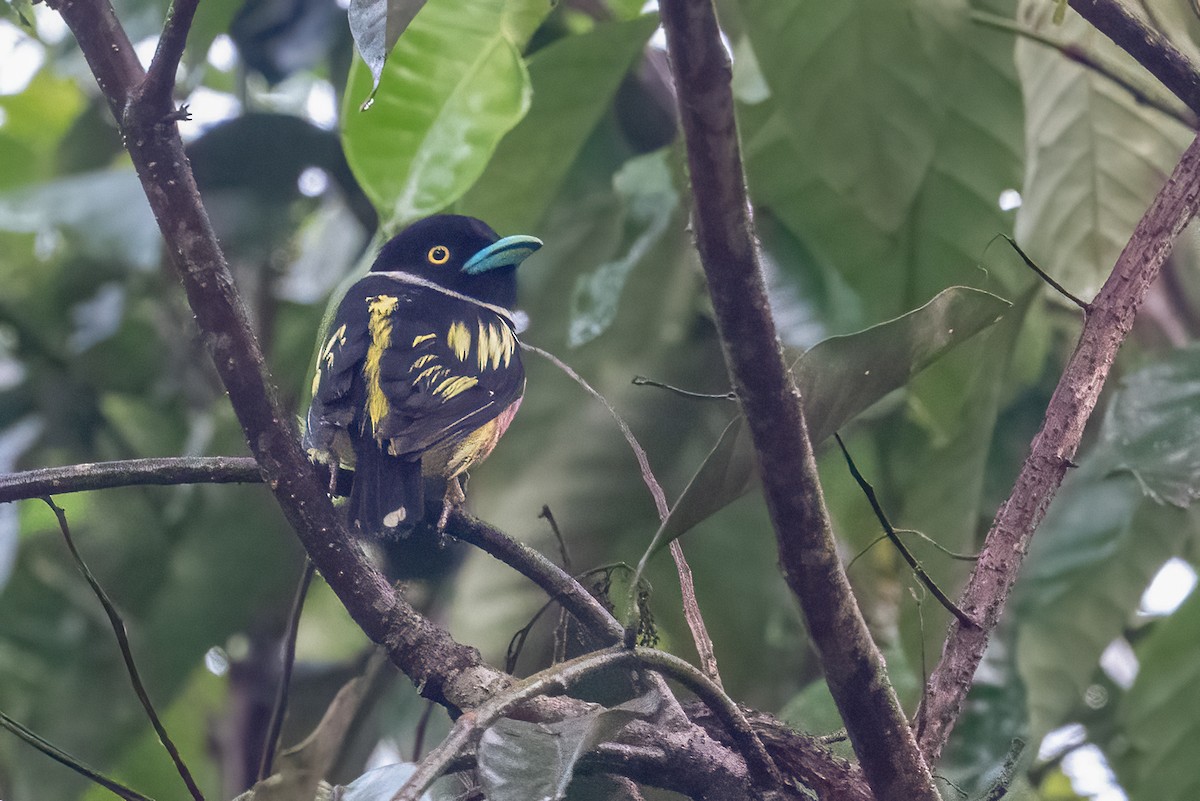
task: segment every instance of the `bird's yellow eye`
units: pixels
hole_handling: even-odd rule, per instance
[[[432,248],[428,251],[427,258],[430,263],[437,265],[445,264],[450,258],[450,250],[444,246],[439,245]]]

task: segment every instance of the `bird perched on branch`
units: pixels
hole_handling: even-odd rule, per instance
[[[352,285],[341,300],[319,348],[306,429],[306,445],[312,458],[331,465],[335,478],[340,467],[354,470],[348,505],[350,518],[366,533],[385,537],[406,532],[424,519],[424,478],[441,478],[447,482],[439,530],[453,505],[464,500],[457,477],[490,453],[516,413],[526,383],[511,309],[516,299],[516,268],[543,243],[531,236],[500,237],[482,221],[465,216],[437,215],[412,224],[382,247],[369,273]]]

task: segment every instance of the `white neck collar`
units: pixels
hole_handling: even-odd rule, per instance
[[[519,333],[527,326],[528,318],[523,312],[484,302],[447,288],[422,277],[401,271],[373,271],[366,275],[380,275],[407,284],[427,288],[447,296],[470,303],[474,305],[488,309],[501,316]],[[523,319],[525,324],[520,324]]]

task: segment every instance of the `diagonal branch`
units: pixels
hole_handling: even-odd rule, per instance
[[[797,390],[784,361],[767,300],[752,226],[733,110],[729,63],[711,0],[663,0],[660,4],[678,96],[695,204],[694,227],[731,379],[751,430],[767,504],[777,536],[785,576],[800,605],[831,690],[868,781],[881,801],[937,799],[931,776],[888,679],[881,654],[870,637],[838,557]]]
[[[171,5],[156,50],[145,78],[138,90],[141,102],[158,103],[165,111],[171,108],[171,96],[174,89],[176,74],[185,48],[187,36],[198,5],[198,0],[174,0]]]
[[[481,661],[477,651],[457,642],[400,598],[352,539],[301,447],[290,413],[281,408],[266,369],[264,359],[201,200],[175,124],[156,98],[142,96],[138,90],[144,77],[108,0],[49,0],[72,30],[116,117],[127,148],[166,243],[171,262],[184,288],[201,334],[263,476],[288,521],[332,589],[367,636],[384,647],[392,661],[421,687],[424,695],[456,711],[477,704],[509,679]],[[174,40],[183,36],[182,17]]]
[[[106,592],[91,572],[75,545],[64,510],[49,496],[42,498],[56,516],[61,532],[71,556],[103,608],[112,628],[129,677],[135,693],[160,742],[169,755],[189,793],[195,801],[204,801],[204,797],[162,722],[143,683],[133,655],[125,623]]]
[[[1041,430],[1036,436],[1008,499],[999,509],[977,563],[960,599],[960,607],[979,627],[965,627],[955,621],[950,628],[942,656],[929,679],[918,717],[918,732],[922,751],[930,763],[937,761],[961,710],[992,630],[997,623],[1035,531],[1057,491],[1079,445],[1088,418],[1094,408],[1118,350],[1133,325],[1134,318],[1179,234],[1200,208],[1200,137],[1192,142],[1132,234],[1107,281],[1090,305],[1081,336],[1049,403]]]
[[[1196,114],[1200,116],[1200,73],[1195,65],[1163,35],[1149,26],[1118,0],[1069,0],[1069,6],[1134,58]]]

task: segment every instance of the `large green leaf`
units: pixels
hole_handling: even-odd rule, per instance
[[[386,62],[374,100],[365,111],[357,108],[370,95],[373,79],[366,65],[356,60],[349,76],[343,113],[343,140],[347,158],[361,186],[378,209],[384,228],[391,231],[416,218],[437,212],[460,197],[482,173],[499,140],[525,115],[530,103],[529,77],[519,51],[520,44],[506,36],[504,23],[511,4],[531,3],[535,0],[431,0],[413,20]]]
[[[1065,486],[1043,524],[1017,595],[1018,623],[1016,661],[1026,692],[1032,742],[1071,719],[1093,678],[1101,654],[1124,629],[1151,579],[1167,559],[1179,553],[1198,524],[1194,514],[1169,506],[1161,506],[1143,497],[1136,483],[1128,475],[1099,481],[1092,467]]]
[[[358,52],[371,72],[374,82],[373,89],[377,88],[388,56],[404,30],[424,5],[426,0],[350,0],[348,15],[349,24]]]
[[[462,199],[462,211],[486,220],[500,232],[533,231],[562,185],[567,172],[609,105],[620,83],[657,24],[657,17],[649,15],[626,22],[602,24],[584,34],[565,37],[536,52],[529,60],[528,68],[534,94],[528,114],[501,142],[480,179]]]
[[[904,385],[914,376],[952,348],[999,321],[1011,304],[986,292],[962,287],[950,287],[919,309],[856,334],[830,338],[813,347],[798,360],[794,372],[804,405],[810,437],[815,445],[821,443],[845,423],[890,392]],[[751,489],[756,483],[752,443],[743,425],[731,423],[674,506],[655,541],[657,549]]]
[[[1196,758],[1196,744],[1200,737],[1200,661],[1196,657],[1196,648],[1200,638],[1200,593],[1193,592],[1189,599],[1169,618],[1158,625],[1137,650],[1140,667],[1137,678],[1119,708],[1126,741],[1111,754],[1116,772],[1132,801],[1190,801],[1200,796],[1200,762]]]
[[[505,718],[488,728],[480,738],[477,754],[480,781],[489,801],[525,801],[530,798],[558,801],[564,797],[573,778],[575,766],[582,755],[598,744],[610,739],[632,720],[650,716],[659,703],[653,696],[642,696],[612,708],[600,708],[586,714],[551,723],[533,723]]]
[[[1030,256],[1074,293],[1087,300],[1097,292],[1137,223],[1194,133],[1166,115],[1139,102],[1127,89],[1041,44],[1018,37],[1015,54],[1025,99],[1027,160],[1022,205],[1017,214],[1016,237]],[[1136,62],[1071,10],[1061,25],[1051,24],[1052,5],[1038,0],[1026,0],[1019,18],[1054,40],[1077,45],[1136,81],[1148,78]]]
[[[997,208],[999,194],[1019,181],[1020,106],[1011,64],[1011,48],[1004,40],[966,23],[966,4],[954,0],[898,5],[881,0],[857,0],[845,3],[775,3],[768,0],[743,0],[742,7],[751,44],[771,94],[764,102],[741,108],[748,178],[755,201],[769,208],[813,253],[817,267],[838,270],[862,297],[866,314],[877,319],[912,307],[948,285],[985,280],[972,268],[990,239],[1011,225],[1010,215]]]

